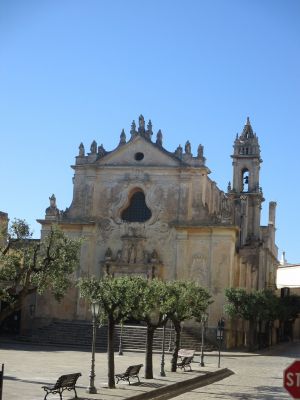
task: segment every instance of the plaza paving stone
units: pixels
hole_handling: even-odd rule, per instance
[[[153,393],[156,389],[199,376],[203,376],[210,372],[221,371],[218,367],[218,352],[212,352],[205,355],[205,367],[199,367],[200,356],[196,354],[195,361],[192,365],[193,372],[184,372],[179,370],[175,373],[170,373],[170,354],[166,354],[166,377],[160,377],[160,354],[153,354],[154,374],[154,379],[149,380],[144,379],[144,368],[140,372],[141,384],[118,383],[115,389],[107,389],[107,353],[97,353],[95,369],[96,374],[95,383],[99,393],[93,395],[86,393],[86,388],[89,384],[89,379],[91,360],[91,352],[52,347],[26,345],[8,342],[0,345],[0,363],[5,363],[5,375],[3,400],[39,400],[44,398],[44,392],[41,386],[54,383],[60,375],[68,373],[81,372],[82,374],[77,383],[77,391],[80,399],[122,400],[149,392]],[[179,400],[190,399],[285,399],[291,398],[282,387],[282,372],[295,358],[299,357],[299,343],[291,343],[261,353],[223,352],[221,359],[221,369],[226,367],[233,371],[234,375],[212,384],[194,390],[175,398]],[[115,355],[115,373],[124,372],[129,365],[140,363],[144,363],[144,352],[124,352],[124,356]],[[64,392],[63,399],[66,400],[75,398],[73,392]],[[49,395],[46,400],[59,399],[59,395]]]

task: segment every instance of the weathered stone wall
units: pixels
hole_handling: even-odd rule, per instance
[[[156,276],[166,280],[184,279],[196,281],[209,290],[215,302],[210,306],[208,326],[213,332],[220,317],[224,316],[225,287],[242,287],[249,290],[269,286],[274,282],[277,257],[275,242],[275,203],[271,204],[270,217],[271,222],[268,227],[260,227],[260,210],[263,199],[259,181],[260,152],[257,139],[248,120],[241,136],[235,142],[233,159],[233,187],[229,182],[227,195],[208,176],[210,171],[205,165],[203,146],[199,145],[197,156],[192,156],[190,142],[186,143],[184,151],[180,145],[173,154],[162,148],[162,136],[158,132],[156,144],[151,141],[152,129],[151,123],[145,130],[144,118],[140,115],[138,131],[134,122],[131,127],[131,138],[127,143],[124,130],[121,135],[119,145],[112,152],[106,152],[102,145],[97,148],[96,141],[91,144],[91,152],[86,155],[82,143],[74,166],[73,199],[69,209],[62,212],[57,209],[55,196],[50,197],[50,205],[42,222],[42,235],[49,229],[50,223],[57,221],[68,235],[85,238],[81,248],[80,267],[75,277],[87,275],[92,276],[138,274],[149,278]],[[64,300],[60,309],[44,300],[39,303],[40,314],[70,319],[89,319],[90,315],[85,303],[78,296],[77,290],[73,289]],[[144,193],[146,206],[151,210],[151,217],[141,222],[130,222],[122,220],[122,213],[130,204],[132,196],[138,191]],[[237,330],[233,336],[227,335],[228,345],[243,342],[243,326],[237,325],[232,330]],[[244,146],[245,137],[249,143],[248,150]],[[244,178],[245,167],[250,175]]]

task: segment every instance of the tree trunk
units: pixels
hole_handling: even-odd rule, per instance
[[[0,311],[0,326],[4,321],[5,319],[14,313],[21,310],[23,305],[23,303],[26,297],[31,294],[36,292],[36,288],[28,288],[27,286],[20,290],[20,291],[17,298],[13,304],[7,304],[7,306]]]
[[[147,325],[147,330],[146,347],[145,366],[145,378],[148,379],[153,379],[153,361],[152,357],[153,349],[153,342],[155,329],[153,326]]]
[[[248,343],[249,351],[253,351],[255,347],[256,339],[255,341],[256,333],[256,321],[253,320],[249,320],[249,326]]]
[[[173,321],[175,332],[174,350],[173,351],[171,363],[171,372],[176,372],[177,368],[177,365],[178,353],[180,345],[181,327],[180,322],[176,321],[176,322]]]
[[[112,389],[115,388],[115,376],[114,355],[114,329],[115,323],[114,319],[112,315],[108,315],[108,341],[107,345],[108,361],[108,387]]]

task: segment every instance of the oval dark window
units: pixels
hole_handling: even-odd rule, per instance
[[[144,154],[140,152],[137,152],[134,157],[136,161],[140,161],[144,158]]]

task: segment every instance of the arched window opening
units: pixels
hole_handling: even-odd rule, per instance
[[[246,169],[242,171],[242,191],[244,192],[248,192],[249,190],[249,171]]]
[[[150,219],[152,215],[151,211],[147,206],[145,200],[145,196],[143,192],[139,190],[134,193],[131,197],[130,202],[128,207],[122,211],[121,216],[122,220],[130,222],[144,222]]]

